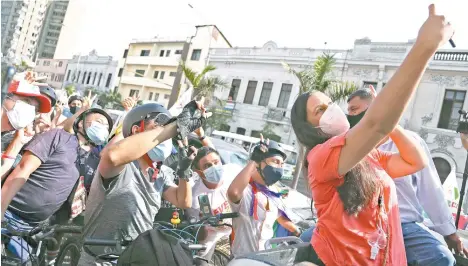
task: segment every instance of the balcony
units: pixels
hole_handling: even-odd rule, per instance
[[[180,55],[173,55],[169,57],[149,56],[128,56],[126,60],[126,64],[141,65],[152,65],[169,66],[173,66],[175,67],[179,65]]]
[[[462,52],[457,52],[453,51],[455,52],[436,52],[436,54],[434,56],[434,61],[447,61],[464,62],[468,62],[468,51]]]
[[[264,119],[270,122],[282,124],[289,124],[290,119],[287,116],[287,110],[282,108],[270,107],[268,107],[268,110],[264,117]]]
[[[129,84],[138,86],[142,86],[156,88],[171,90],[172,90],[172,86],[165,84],[149,78],[140,77],[128,76],[122,76],[121,81],[121,83]]]

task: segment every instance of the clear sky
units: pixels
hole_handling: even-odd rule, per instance
[[[189,0],[73,0],[80,1],[87,7],[82,12],[80,26],[76,28],[76,46],[70,52],[69,57],[80,52],[84,54],[95,48],[100,55],[111,55],[120,57],[132,38],[150,38],[156,36],[184,36],[193,35],[197,24],[216,24],[233,46],[261,46],[270,39],[282,47],[300,47],[323,48],[326,41],[328,48],[352,48],[354,39],[368,37],[374,41],[403,42],[416,37],[419,28],[427,17],[428,12],[427,7],[433,1],[457,29],[454,38],[457,48],[468,50],[468,0],[319,0],[269,0]]]

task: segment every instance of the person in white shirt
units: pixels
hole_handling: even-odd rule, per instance
[[[239,217],[233,220],[233,225],[234,235],[231,247],[232,254],[236,257],[249,253],[264,250],[266,241],[274,236],[274,225],[276,221],[286,229],[299,235],[301,231],[287,218],[286,209],[281,199],[288,194],[273,185],[281,179],[284,170],[283,168],[286,154],[279,144],[274,141],[270,141],[264,142],[262,137],[261,144],[254,148],[251,156],[251,160],[232,182],[228,190],[228,197],[233,211],[239,213]]]
[[[223,165],[219,153],[212,147],[205,146],[199,149],[197,155],[194,159],[192,166],[193,170],[197,173],[199,178],[194,177],[195,182],[192,188],[192,207],[185,212],[187,217],[198,217],[200,214],[200,206],[198,200],[198,196],[203,195],[207,195],[211,206],[212,214],[215,215],[222,213],[232,213],[231,208],[228,202],[227,193],[228,188],[232,181],[243,168],[235,164],[227,164]],[[198,236],[200,243],[207,244],[207,250],[201,254],[206,260],[210,261],[215,249],[215,245],[221,238],[230,236],[232,229],[227,226],[215,227],[207,226],[200,230]],[[223,221],[229,224],[230,221]]]

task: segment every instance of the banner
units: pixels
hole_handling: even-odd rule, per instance
[[[191,101],[191,97],[193,92],[193,88],[191,87],[190,87],[180,96],[174,104],[169,110],[172,116],[176,116],[180,114],[182,111],[183,107]]]
[[[457,181],[455,171],[452,171],[448,176],[443,185],[442,186],[444,190],[446,199],[450,209],[451,209],[452,213],[456,213],[457,211],[459,201],[460,197],[460,190],[459,190]]]

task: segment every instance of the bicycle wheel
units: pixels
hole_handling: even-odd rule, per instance
[[[74,266],[78,265],[78,262],[80,258],[81,245],[78,239],[68,238],[63,245],[60,250],[57,257],[54,265],[57,266]]]

